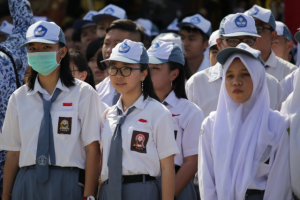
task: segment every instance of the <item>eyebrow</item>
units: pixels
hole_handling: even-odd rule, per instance
[[[234,71],[229,70],[225,73],[227,74],[228,73],[232,73]],[[239,71],[244,71],[249,72],[247,69],[243,69]]]

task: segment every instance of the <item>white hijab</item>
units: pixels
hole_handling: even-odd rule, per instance
[[[288,114],[290,118],[290,162],[291,180],[291,184],[293,192],[297,195],[298,198],[300,198],[300,73],[297,73],[297,75],[294,80],[294,91],[288,96],[287,100],[283,103],[281,112],[284,114]]]
[[[217,195],[223,200],[244,199],[246,191],[257,171],[259,163],[267,147],[270,143],[274,135],[268,128],[270,105],[269,94],[266,82],[266,74],[263,65],[257,60],[241,53],[236,53],[228,58],[224,66],[223,77],[219,99],[213,127],[213,157]],[[225,79],[228,68],[235,58],[239,58],[248,70],[251,76],[253,83],[253,91],[250,99],[243,103],[238,103],[232,100],[225,87]]]

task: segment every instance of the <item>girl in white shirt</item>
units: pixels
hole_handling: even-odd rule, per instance
[[[266,76],[263,63],[260,57],[260,51],[251,48],[246,44],[242,43],[236,47],[228,48],[222,51],[217,56],[217,60],[224,66],[224,71],[217,111],[212,113],[203,121],[199,146],[199,161],[198,165],[200,193],[202,200],[230,200],[234,199],[239,200],[257,200],[292,199],[291,194],[289,169],[289,138],[287,130],[289,126],[288,118],[281,115],[276,111],[271,110],[269,101],[268,90],[266,83]]]
[[[185,199],[196,200],[197,196],[192,180],[197,170],[199,134],[201,129],[201,125],[204,118],[203,113],[195,104],[187,100],[185,92],[184,59],[183,53],[178,45],[171,42],[156,41],[148,50],[151,78],[153,81],[154,89],[160,100],[170,111],[172,114],[174,129],[174,138],[176,139],[177,145],[180,151],[180,154],[175,156],[175,168],[176,172],[175,189],[175,196],[177,200]]]
[[[117,103],[109,109],[103,117],[101,138],[103,149],[103,164],[101,173],[102,185],[99,200],[130,200],[134,199],[145,200],[158,200],[162,198],[164,200],[174,200],[175,177],[174,162],[174,155],[179,153],[174,137],[174,131],[171,113],[160,103],[157,100],[149,73],[148,61],[149,59],[145,48],[141,42],[135,42],[126,39],[114,47],[109,59],[103,61],[109,61],[108,71],[112,85],[121,95]],[[155,177],[162,176],[162,187],[161,189]]]

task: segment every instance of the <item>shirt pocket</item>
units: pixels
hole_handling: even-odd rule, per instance
[[[173,123],[174,129],[174,137],[177,142],[177,139],[180,134],[180,128],[178,124],[176,123],[177,124]]]
[[[67,140],[67,139],[76,137],[77,138],[79,134],[78,130],[80,130],[80,125],[78,117],[78,112],[72,111],[58,111],[51,113],[53,129],[53,133],[55,137],[59,138],[62,140]]]
[[[143,154],[151,154],[153,150],[154,143],[153,142],[153,138],[152,131],[151,127],[147,126],[139,125],[135,125],[131,127],[130,127],[128,131],[129,138],[128,136],[127,141],[127,143],[130,144],[129,150],[135,152]]]

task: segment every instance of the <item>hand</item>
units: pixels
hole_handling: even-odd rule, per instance
[[[3,195],[2,198],[2,200],[10,200],[11,199],[11,195]]]

